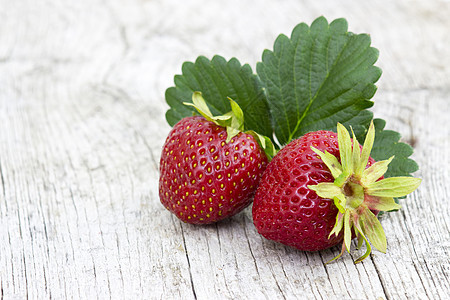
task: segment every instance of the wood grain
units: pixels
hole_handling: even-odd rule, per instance
[[[8,299],[299,299],[446,299],[450,293],[450,209],[449,200],[450,132],[448,113],[450,109],[450,34],[450,2],[442,0],[420,1],[373,1],[358,3],[351,1],[226,1],[175,0],[161,1],[140,0],[126,1],[14,1],[0,0],[0,285],[1,298]],[[414,158],[420,166],[421,187],[401,203],[404,208],[381,218],[388,238],[388,254],[375,252],[363,263],[354,266],[353,261],[361,254],[357,251],[332,264],[323,264],[339,252],[337,248],[314,253],[301,252],[264,239],[255,230],[249,209],[224,222],[207,226],[195,226],[182,223],[159,204],[158,185],[160,149],[170,129],[163,118],[167,107],[164,98],[164,90],[173,85],[173,75],[180,73],[182,61],[194,61],[198,55],[236,57],[254,67],[264,48],[271,48],[278,33],[288,34],[298,22],[309,23],[321,14],[330,19],[345,17],[350,25],[349,31],[371,33],[373,46],[380,50],[379,65],[383,70],[373,110],[376,116],[388,120],[387,128],[402,132],[404,141],[414,144]]]

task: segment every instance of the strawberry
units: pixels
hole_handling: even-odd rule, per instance
[[[206,224],[216,222],[236,214],[249,205],[268,161],[265,153],[258,143],[257,135],[241,132],[243,125],[242,113],[235,102],[231,102],[234,112],[224,117],[213,117],[199,93],[194,93],[193,99],[194,105],[185,103],[196,107],[203,116],[186,117],[177,123],[170,132],[164,144],[160,162],[160,169],[159,192],[161,203],[170,211],[183,221],[194,224]],[[235,121],[236,115],[239,120]]]
[[[318,131],[309,133],[285,146],[268,165],[256,193],[252,210],[254,223],[259,233],[265,237],[305,251],[313,251],[325,249],[343,242],[342,251],[335,259],[341,256],[345,249],[349,250],[352,237],[358,237],[359,246],[366,242],[367,252],[355,262],[361,261],[371,253],[370,241],[379,251],[386,252],[386,236],[376,216],[378,212],[396,209],[400,207],[392,198],[403,196],[415,190],[420,183],[420,179],[409,177],[395,177],[384,179],[383,175],[393,157],[385,161],[376,162],[369,156],[374,140],[374,127],[372,122],[363,147],[360,146],[353,134],[353,141],[343,125],[338,124],[338,134],[330,131]]]
[[[336,245],[342,242],[343,234],[327,239],[334,226],[338,209],[333,203],[333,199],[323,199],[318,196],[315,191],[308,189],[308,185],[313,185],[323,182],[333,182],[334,178],[322,160],[309,148],[313,145],[322,151],[326,151],[335,156],[339,155],[338,141],[336,133],[328,131],[317,131],[306,134],[302,138],[294,140],[286,146],[276,155],[267,168],[256,195],[253,207],[254,224],[260,233],[267,238],[306,251],[313,251],[325,249]],[[369,163],[374,161],[370,159]]]

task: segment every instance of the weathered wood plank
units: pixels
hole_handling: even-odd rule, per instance
[[[449,1],[384,1],[357,3],[353,1],[198,1],[44,1],[0,1],[0,174],[0,292],[5,299],[34,298],[197,299],[445,299],[450,292],[450,238],[449,171],[444,168],[450,165],[449,93],[450,89],[449,21],[450,7]],[[389,128],[401,132],[405,140],[415,144],[414,159],[422,166],[417,175],[423,178],[422,186],[404,201],[402,211],[384,215],[382,222],[388,238],[388,254],[376,253],[359,265],[352,264],[360,253],[353,253],[332,264],[323,265],[339,252],[337,248],[314,253],[301,252],[264,239],[255,231],[249,209],[226,221],[213,225],[199,227],[181,223],[160,205],[158,194],[158,166],[161,147],[170,128],[164,121],[164,90],[173,84],[173,75],[180,72],[182,62],[195,59],[198,55],[236,57],[254,67],[264,48],[270,48],[278,33],[288,34],[301,20],[309,23],[320,14],[330,19],[346,17],[353,32],[370,32],[374,46],[380,50],[379,66],[383,69],[374,108],[375,116],[387,119]]]

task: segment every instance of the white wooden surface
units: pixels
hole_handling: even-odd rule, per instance
[[[450,207],[449,203],[450,131],[450,2],[442,0],[403,1],[287,1],[119,0],[102,1],[96,0],[62,1],[0,0],[0,296],[5,299],[96,299],[450,299]],[[383,69],[374,106],[375,115],[388,120],[388,127],[402,133],[405,141],[414,143],[416,151],[413,157],[422,167],[416,175],[424,178],[421,187],[403,202],[403,210],[385,216],[382,222],[388,237],[388,254],[375,253],[363,263],[354,266],[353,261],[360,253],[349,255],[331,265],[322,264],[337,254],[338,248],[315,253],[304,253],[266,240],[258,235],[252,223],[250,209],[220,224],[198,227],[181,223],[160,205],[157,188],[160,150],[169,129],[163,115],[168,108],[164,100],[164,90],[173,84],[173,75],[180,73],[182,61],[193,61],[198,55],[236,57],[254,67],[264,48],[270,48],[278,33],[289,33],[296,24],[303,21],[309,23],[321,14],[330,19],[346,17],[351,31],[371,33],[373,45],[380,50],[379,66]]]

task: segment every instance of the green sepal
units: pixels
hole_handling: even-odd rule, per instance
[[[360,262],[367,258],[371,252],[371,248],[370,244],[368,240],[364,234],[363,230],[358,222],[356,222],[355,227],[356,232],[357,232],[365,243],[366,245],[366,250],[365,254],[358,258],[355,262],[355,264]],[[361,247],[362,245],[362,241],[358,241],[358,246]]]
[[[345,247],[348,252],[350,252],[350,250],[352,234],[351,232],[352,224],[350,221],[350,211],[347,210],[344,215],[344,241]]]
[[[361,163],[360,150],[360,146],[358,141],[352,128],[351,127],[352,135],[352,140],[353,144],[352,149],[352,159],[353,163],[354,173],[356,173],[356,170]]]
[[[387,243],[385,233],[378,218],[369,210],[367,208],[359,217],[358,221],[364,232],[367,238],[374,247],[381,252],[386,253]]]
[[[332,174],[334,178],[338,177],[342,172],[342,167],[341,165],[335,156],[326,151],[325,152],[321,152],[321,151],[312,146],[311,145],[311,150],[315,152],[322,160],[328,168]]]
[[[368,195],[366,195],[364,203],[366,204],[368,208],[372,210],[383,211],[388,211],[397,210],[401,208],[401,205],[397,204],[393,198],[391,197],[379,197]]]
[[[357,232],[357,239],[358,243],[357,245],[357,249],[361,249],[363,242],[364,244],[364,239],[360,233],[356,230]]]
[[[232,118],[231,127],[232,127],[240,131],[243,131],[244,129],[244,115],[242,110],[238,104],[234,100],[229,97],[228,98],[228,99],[230,102],[231,107],[232,111]]]
[[[229,113],[221,116],[213,116],[203,97],[202,96],[201,92],[195,92],[193,93],[192,98],[192,103],[188,102],[183,102],[184,105],[194,107],[205,119],[218,125],[223,127],[227,127],[231,125],[232,121],[232,114]]]
[[[352,144],[349,133],[345,127],[341,124],[339,123],[337,124],[338,140],[338,144],[340,153],[341,163],[343,171],[343,173],[347,173],[348,174],[353,173],[353,169],[352,148]]]
[[[347,204],[346,205],[347,200],[345,196],[343,194],[339,194],[333,198],[334,202],[335,205],[342,214],[344,214],[346,210],[345,208]]]
[[[371,183],[366,186],[366,193],[372,196],[385,197],[402,197],[413,192],[416,188],[417,189],[421,182],[421,178],[407,177],[392,177]]]
[[[377,180],[387,172],[388,168],[388,166],[392,160],[393,160],[394,156],[392,156],[387,160],[385,160],[374,163],[373,165],[363,171],[361,182],[363,185],[367,185]]]
[[[336,222],[332,230],[329,235],[329,239],[334,233],[336,237],[337,236],[338,236],[343,227],[344,217],[344,213],[339,212],[336,216]]]
[[[334,184],[340,187],[344,186],[344,184],[345,184],[352,173],[348,171],[344,171],[335,179]]]
[[[363,187],[357,184],[348,181],[347,186],[348,186],[353,190],[353,194],[351,195],[346,196],[346,207],[350,209],[355,209],[359,207],[364,201],[364,191]]]
[[[319,197],[330,199],[333,199],[334,201],[335,206],[338,208],[341,213],[345,213],[346,199],[346,198],[342,193],[342,192],[341,188],[335,185],[334,183],[330,182],[323,182],[316,185],[308,185],[307,187],[311,190],[315,191]]]
[[[272,141],[269,137],[264,136],[252,130],[248,130],[250,131],[245,131],[245,133],[252,135],[257,141],[262,149],[263,149],[269,161],[276,155],[277,151]]]
[[[373,122],[374,121],[371,121],[361,152],[360,163],[355,169],[355,173],[356,177],[361,178],[362,175],[368,163],[369,158],[371,153],[375,137],[375,128]]]
[[[213,116],[203,97],[201,92],[195,91],[192,95],[192,103],[188,102],[183,102],[184,105],[191,106],[195,108],[199,113],[209,121],[213,122]]]
[[[341,251],[337,256],[330,260],[325,263],[326,264],[328,264],[336,260],[342,256],[344,254],[345,250],[345,245],[343,242],[341,249]]]
[[[230,126],[227,126],[226,128],[227,134],[226,143],[229,143],[231,139],[237,135],[241,132],[240,130]]]
[[[241,132],[252,135],[255,138],[259,145],[264,151],[269,161],[275,156],[276,152],[275,146],[270,138],[262,135],[252,130],[244,131],[244,114],[238,103],[229,97],[228,98],[232,110],[222,116],[213,116],[206,102],[203,97],[201,92],[195,91],[192,96],[192,103],[188,102],[183,102],[184,105],[193,107],[207,120],[214,123],[219,126],[226,128],[227,136],[226,143],[230,142],[230,140]]]
[[[323,182],[316,185],[308,185],[307,187],[317,193],[317,195],[323,198],[327,198],[331,199],[337,196],[342,193],[340,188],[333,183],[331,182]]]

